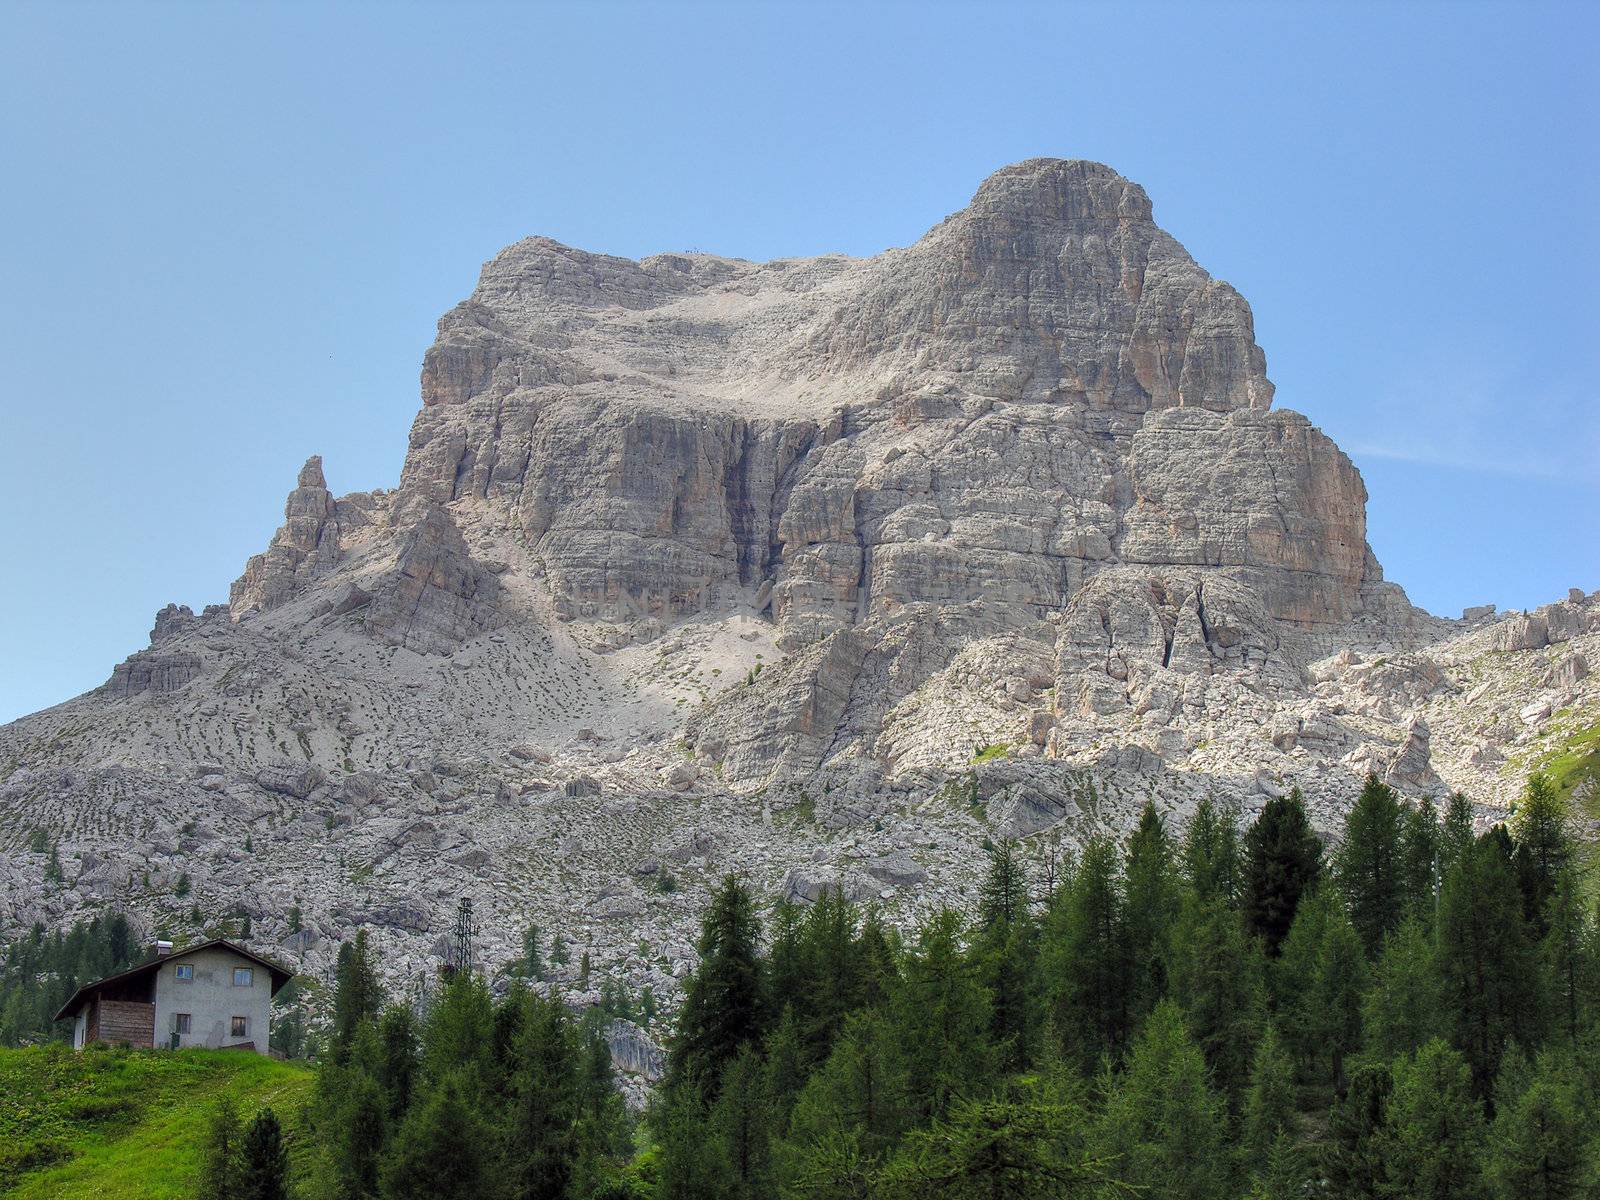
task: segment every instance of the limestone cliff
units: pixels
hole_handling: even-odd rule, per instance
[[[0,729],[0,925],[13,928],[109,903],[172,922],[184,917],[169,885],[184,873],[210,907],[242,906],[261,937],[315,968],[357,921],[388,929],[393,963],[415,965],[432,952],[460,893],[478,898],[488,960],[507,957],[527,920],[587,942],[597,970],[663,990],[687,967],[697,888],[730,868],[803,898],[834,882],[908,920],[961,896],[985,835],[1025,836],[1029,850],[1123,828],[1147,798],[1181,821],[1206,793],[1248,814],[1267,795],[1298,784],[1330,827],[1369,769],[1414,795],[1464,787],[1488,806],[1504,800],[1537,756],[1600,709],[1600,605],[1581,593],[1529,615],[1447,622],[1416,610],[1383,576],[1366,542],[1366,491],[1351,461],[1304,416],[1277,407],[1247,303],[1158,227],[1144,190],[1099,164],[1034,159],[996,172],[965,207],[910,246],[875,256],[753,262],[697,254],[621,260],[530,237],[486,263],[473,294],[440,320],[398,490],[332,497],[315,456],[302,469],[270,546],[248,562],[225,607],[163,609],[150,640],[99,690]],[[68,886],[41,890],[33,829],[60,843]],[[306,924],[287,929],[292,897]]]

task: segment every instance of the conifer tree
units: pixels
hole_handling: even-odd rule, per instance
[[[1431,799],[1424,798],[1417,806],[1408,810],[1403,818],[1400,836],[1400,867],[1402,906],[1401,917],[1412,916],[1425,925],[1431,925],[1436,907],[1442,835],[1437,811]]]
[[[699,939],[700,965],[688,981],[669,1060],[669,1080],[693,1084],[708,1105],[719,1090],[722,1072],[744,1046],[758,1041],[763,1033],[762,979],[758,950],[760,927],[749,891],[731,874],[712,896]]]
[[[1514,864],[1524,903],[1523,912],[1533,938],[1541,941],[1548,931],[1547,908],[1573,858],[1572,845],[1566,829],[1566,810],[1557,790],[1543,774],[1535,774],[1530,778],[1516,813],[1512,832],[1515,843]]]
[[[728,1175],[727,1196],[732,1200],[764,1200],[771,1195],[772,1171],[772,1111],[761,1061],[755,1049],[747,1044],[726,1069],[721,1092],[710,1114],[709,1131],[720,1141]]]
[[[813,903],[801,923],[799,953],[803,971],[801,986],[808,1002],[801,1019],[810,1061],[819,1061],[828,1054],[847,1014],[859,1003],[862,979],[857,936],[860,915],[856,906],[845,898],[840,887],[830,887]]]
[[[409,1009],[403,1005],[392,1005],[383,1013],[378,1030],[378,1055],[375,1067],[376,1080],[383,1093],[385,1114],[389,1121],[399,1123],[409,1106],[419,1065],[419,1045],[415,1022]]]
[[[334,1059],[341,1061],[346,1057],[357,1032],[363,1024],[375,1021],[383,1005],[383,994],[372,959],[366,929],[360,929],[354,941],[341,944],[336,961],[334,1008],[331,1046]]]
[[[1490,1134],[1486,1173],[1494,1200],[1574,1200],[1595,1195],[1595,1143],[1572,1062],[1549,1054],[1541,1056],[1538,1069],[1528,1086],[1515,1098],[1500,1105]]]
[[[1208,795],[1201,800],[1191,821],[1183,845],[1182,859],[1184,875],[1193,890],[1202,901],[1218,900],[1229,906],[1236,904],[1239,892],[1241,863],[1237,829],[1233,821],[1219,810]]]
[[[989,852],[989,870],[980,889],[979,926],[973,949],[980,967],[980,980],[991,994],[991,1039],[999,1052],[1001,1068],[1009,1072],[1021,1070],[1032,1060],[1036,1031],[1035,975],[1037,954],[1037,935],[1024,872],[1014,841],[1007,838]]]
[[[1380,1194],[1407,1200],[1475,1200],[1483,1194],[1479,1159],[1484,1133],[1482,1106],[1472,1093],[1471,1074],[1464,1058],[1442,1041],[1434,1039],[1414,1054],[1396,1060],[1393,1067],[1393,1088],[1378,1143],[1385,1165],[1386,1178]]]
[[[1412,915],[1387,939],[1362,1002],[1362,1027],[1368,1052],[1379,1062],[1387,1062],[1399,1055],[1413,1052],[1429,1041],[1449,1033],[1442,1019],[1440,983],[1435,967],[1433,943],[1420,920]]]
[[[1274,1027],[1269,1023],[1257,1044],[1251,1069],[1249,1086],[1245,1098],[1240,1134],[1240,1151],[1247,1176],[1264,1175],[1274,1147],[1280,1139],[1294,1134],[1295,1094],[1293,1064]]]
[[[1169,1001],[1158,1005],[1134,1045],[1128,1067],[1108,1098],[1097,1141],[1102,1154],[1116,1161],[1119,1177],[1132,1188],[1175,1200],[1220,1200],[1230,1194],[1231,1173],[1225,1137],[1227,1125],[1223,1103],[1209,1089],[1203,1057],[1189,1038],[1179,1009]]]
[[[1600,990],[1600,966],[1596,960],[1596,931],[1584,910],[1584,899],[1577,867],[1569,862],[1561,870],[1544,910],[1546,932],[1539,949],[1548,989],[1546,998],[1551,1028],[1564,1036],[1569,1044],[1576,1044],[1582,1032],[1591,1022],[1597,994]]]
[[[430,1010],[423,1036],[423,1071],[432,1081],[465,1071],[472,1077],[461,1084],[469,1097],[476,1096],[494,1077],[494,1008],[486,983],[472,971],[454,971],[444,979],[438,998]]]
[[[1347,906],[1350,920],[1358,934],[1369,959],[1375,959],[1382,948],[1383,939],[1398,922],[1402,908],[1403,886],[1403,861],[1401,851],[1402,815],[1396,792],[1370,773],[1345,821],[1344,836],[1335,856],[1334,876]]]
[[[1451,794],[1441,825],[1439,845],[1439,881],[1442,888],[1442,881],[1470,849],[1475,841],[1474,822],[1474,808],[1470,800],[1461,792]]]
[[[1436,948],[1443,1012],[1450,1026],[1450,1042],[1464,1054],[1472,1072],[1475,1096],[1489,1098],[1505,1045],[1513,1039],[1528,1047],[1538,1041],[1537,960],[1522,919],[1522,895],[1513,871],[1504,830],[1498,827],[1478,839],[1453,867],[1441,890]]]
[[[515,1200],[566,1200],[579,1150],[574,1130],[579,1117],[578,1049],[571,1021],[562,1003],[529,995],[522,1000],[525,1010],[516,1047],[505,1129],[504,1175],[509,1194]]]
[[[906,1063],[894,1029],[882,1015],[870,1012],[853,1014],[828,1059],[810,1078],[794,1106],[785,1156],[785,1176],[792,1181],[809,1174],[816,1154],[839,1137],[853,1132],[861,1157],[878,1163],[910,1124],[915,1101],[911,1094]]]
[[[806,1081],[805,1053],[792,1003],[782,1006],[779,1018],[765,1041],[766,1090],[774,1111],[773,1134],[777,1138],[787,1132],[793,1107]]]
[[[1205,901],[1190,893],[1175,944],[1174,995],[1183,1008],[1190,1032],[1202,1050],[1216,1088],[1235,1106],[1247,1083],[1258,1032],[1265,1013],[1264,964],[1259,942],[1246,936],[1238,916],[1218,895]]]
[[[1129,950],[1133,965],[1131,1009],[1135,1027],[1166,992],[1170,970],[1171,939],[1180,908],[1180,890],[1173,849],[1164,821],[1150,801],[1143,808],[1138,826],[1129,839],[1124,876],[1125,916]]]
[[[1342,906],[1336,889],[1326,886],[1318,888],[1300,904],[1295,924],[1286,940],[1275,972],[1280,1018],[1285,1038],[1305,1065],[1326,1064],[1328,1080],[1338,1087],[1343,1087],[1345,1058],[1357,1048],[1360,1034],[1360,1003],[1367,974],[1362,945]]]
[[[786,897],[780,897],[773,907],[770,920],[771,936],[764,972],[765,1003],[769,1011],[776,1012],[803,992],[807,985],[807,971],[802,944],[804,914],[800,906]]]
[[[1254,823],[1246,830],[1241,903],[1248,931],[1262,938],[1268,956],[1275,957],[1292,924],[1302,895],[1319,881],[1322,869],[1322,842],[1311,829],[1300,792],[1296,788],[1287,795],[1269,800]]]
[[[439,1080],[415,1103],[395,1136],[380,1173],[383,1200],[479,1200],[487,1190],[486,1133],[474,1115],[467,1096],[476,1093],[480,1085],[470,1077],[450,1075]]]
[[[709,1110],[693,1081],[669,1082],[653,1098],[648,1118],[655,1139],[657,1175],[653,1200],[719,1200],[726,1195],[731,1174],[722,1139],[706,1136],[709,1125]]]
[[[887,1200],[1067,1200],[1127,1194],[1111,1176],[1109,1162],[1082,1149],[1075,1134],[1082,1115],[1070,1105],[996,1099],[963,1101],[954,1108],[948,1120],[910,1134],[902,1150],[878,1177],[872,1195]]]
[[[976,1095],[989,1084],[995,1056],[987,1038],[990,1025],[990,999],[962,951],[960,917],[948,910],[942,910],[921,927],[914,951],[907,957],[893,1003],[893,1017],[907,1067],[910,1091],[923,1119],[942,1118],[956,1097]]]
[[[866,1007],[879,1007],[886,1003],[898,978],[897,946],[898,942],[884,922],[883,915],[876,902],[868,903],[863,916],[856,952],[859,975],[859,1004]]]
[[[201,1175],[197,1194],[200,1200],[233,1200],[239,1194],[242,1165],[242,1128],[236,1106],[231,1096],[224,1094],[217,1102],[209,1117],[206,1138],[202,1150]]]
[[[383,1155],[387,1121],[385,1097],[379,1086],[365,1070],[355,1068],[347,1071],[338,1104],[334,1111],[334,1173],[336,1193],[340,1200],[371,1200],[379,1194],[379,1173]]]
[[[1328,1180],[1329,1193],[1337,1200],[1368,1200],[1384,1194],[1388,1179],[1385,1168],[1385,1151],[1379,1136],[1386,1122],[1393,1081],[1388,1064],[1367,1063],[1356,1066],[1343,1097],[1337,1097],[1329,1115],[1329,1134],[1322,1156],[1322,1170]]]
[[[524,932],[522,942],[522,956],[520,964],[521,972],[525,977],[536,980],[543,980],[545,972],[542,950],[542,931],[537,924],[529,924]]]
[[[1116,849],[1107,839],[1093,838],[1084,848],[1081,861],[1058,892],[1047,915],[1041,950],[1043,981],[1054,1030],[1071,1062],[1083,1070],[1095,1070],[1102,1056],[1118,1057],[1125,1048],[1130,1030],[1129,998],[1132,968]]]
[[[242,1140],[238,1195],[244,1200],[288,1200],[288,1157],[279,1122],[269,1106],[260,1110],[245,1129]]]

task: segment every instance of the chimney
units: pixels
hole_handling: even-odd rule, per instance
[[[155,942],[154,947],[156,958],[164,958],[170,955],[173,949],[173,945],[172,941],[160,940]]]

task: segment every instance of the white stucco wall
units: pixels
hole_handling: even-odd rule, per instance
[[[162,963],[156,979],[155,1043],[158,1048],[170,1047],[176,1013],[187,1013],[191,1015],[190,1034],[180,1036],[180,1045],[214,1048],[252,1041],[259,1053],[268,1053],[270,1035],[271,987],[270,971],[223,949],[210,949]],[[252,983],[247,987],[233,985],[234,967],[252,968]],[[244,1016],[248,1023],[245,1037],[231,1036],[231,1017]],[[178,980],[176,966],[193,965],[193,980]]]
[[[84,1041],[87,1030],[87,1020],[88,1004],[79,1009],[74,1019],[73,1034],[73,1045],[75,1050],[81,1050],[84,1045]]]

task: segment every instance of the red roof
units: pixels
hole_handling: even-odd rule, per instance
[[[204,950],[220,948],[259,965],[270,973],[273,996],[292,978],[292,972],[228,940],[219,938],[195,944],[152,959],[117,974],[80,986],[54,1017],[59,1020],[75,1015],[89,998],[106,985],[131,980],[156,970],[164,964],[182,959]]]

